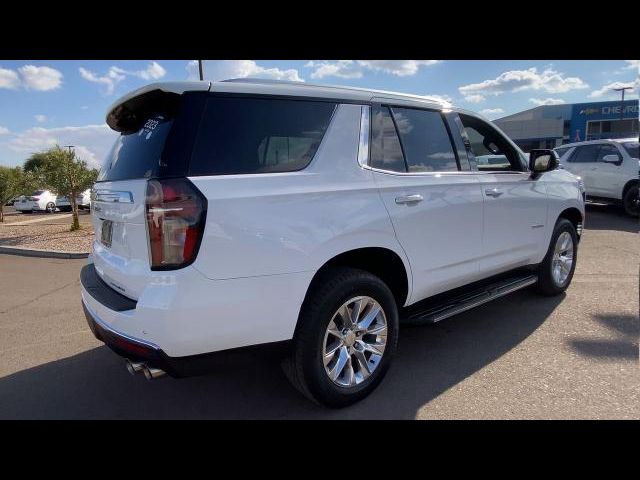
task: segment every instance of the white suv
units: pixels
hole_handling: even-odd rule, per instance
[[[370,90],[257,80],[153,84],[124,96],[109,109],[106,123],[121,134],[107,158],[92,192],[92,213],[96,237],[91,258],[81,272],[82,302],[93,333],[128,361],[127,368],[151,378],[167,373],[177,377],[202,372],[241,347],[277,345],[286,347],[285,371],[300,391],[319,404],[345,406],[368,395],[384,377],[396,349],[399,324],[433,323],[531,284],[546,296],[562,293],[572,280],[584,215],[583,197],[578,178],[557,166],[557,156],[551,150],[533,151],[530,160],[499,129],[474,113],[448,108],[434,99]],[[476,156],[501,156],[502,161],[476,162]]]
[[[637,138],[598,140],[567,144],[555,149],[560,156],[560,161],[563,167],[583,179],[588,199],[611,201],[622,204],[627,214],[638,217],[640,210],[640,201],[638,185],[639,161],[639,143]]]

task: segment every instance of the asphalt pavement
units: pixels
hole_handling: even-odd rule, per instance
[[[564,295],[552,298],[540,297],[530,290],[524,290],[430,326],[401,330],[397,359],[380,387],[360,404],[341,410],[329,410],[311,404],[291,387],[281,372],[278,358],[253,356],[206,376],[178,380],[166,377],[150,382],[126,373],[124,362],[92,336],[81,311],[78,276],[84,260],[45,259],[0,255],[0,418],[58,419],[62,418],[123,419],[137,418],[238,419],[356,419],[575,419],[640,418],[640,388],[638,296],[639,264],[638,223],[612,206],[588,206],[584,237],[579,247],[577,269],[571,286]]]

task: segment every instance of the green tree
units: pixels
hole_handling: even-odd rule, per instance
[[[42,168],[47,159],[47,152],[35,152],[24,162],[23,169],[26,172],[35,172]]]
[[[28,193],[33,189],[36,182],[35,175],[31,172],[24,172],[21,167],[9,168],[11,167],[0,166],[0,222],[4,222],[4,214],[3,209],[5,204],[12,199],[19,195]]]
[[[79,229],[77,196],[95,183],[98,173],[97,169],[91,169],[87,167],[87,163],[76,156],[75,152],[62,149],[59,145],[56,146],[44,152],[44,161],[35,170],[42,182],[59,196],[67,196],[71,204],[73,220],[71,231]]]

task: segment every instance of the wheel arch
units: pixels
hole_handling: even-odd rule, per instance
[[[332,267],[350,267],[367,271],[378,277],[385,282],[392,292],[399,308],[405,305],[410,293],[410,270],[404,259],[396,252],[386,247],[361,247],[342,252],[327,260],[315,273],[310,282],[305,295],[305,301],[325,272]]]
[[[627,182],[623,188],[621,199],[624,201],[624,198],[629,189],[634,186],[637,186],[640,182],[638,179],[632,179]]]
[[[581,237],[584,219],[582,213],[578,208],[574,207],[570,207],[561,211],[559,215],[558,214],[558,219],[563,218],[567,219],[573,224],[578,236],[578,240]]]

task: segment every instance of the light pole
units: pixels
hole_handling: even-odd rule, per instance
[[[73,145],[64,145],[63,148],[69,148],[69,153],[71,153],[71,149],[76,147]]]
[[[627,90],[631,90],[634,88],[632,87],[629,86],[625,87],[613,88],[613,90],[622,92],[621,97],[620,118],[620,120],[623,120],[624,101],[625,91]]]
[[[202,80],[203,80],[203,62],[202,60],[198,60],[199,72],[199,79]]]

